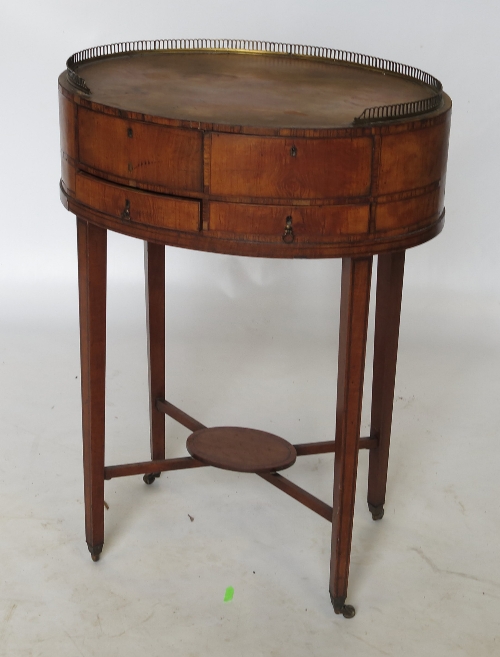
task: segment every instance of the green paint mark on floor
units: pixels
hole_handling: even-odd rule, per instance
[[[233,599],[234,593],[234,588],[231,586],[230,586],[226,588],[226,589],[224,597],[224,602],[229,602]]]

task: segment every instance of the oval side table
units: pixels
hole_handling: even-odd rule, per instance
[[[104,480],[139,473],[149,485],[165,470],[210,466],[256,473],[332,523],[330,594],[335,612],[351,618],[355,609],[346,603],[357,467],[359,449],[369,449],[368,505],[374,521],[383,517],[391,427],[405,250],[431,239],[441,231],[444,220],[444,184],[452,103],[437,79],[418,69],[373,57],[326,48],[248,41],[168,40],[112,44],[73,54],[59,80],[62,165],[61,200],[77,218],[80,312],[86,541],[93,559],[98,560],[104,544]],[[275,258],[342,258],[340,329],[335,441],[294,445],[267,432],[238,427],[208,428],[165,399],[165,245],[229,254]],[[106,242],[108,229],[145,241],[150,401],[150,462],[105,466]],[[335,452],[333,508],[277,473],[293,464],[297,456]],[[372,402],[370,437],[359,436],[372,261],[378,255]],[[169,459],[165,455],[165,413],[193,432],[186,443],[191,456]]]

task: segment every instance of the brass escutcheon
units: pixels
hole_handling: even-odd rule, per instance
[[[293,242],[295,238],[292,225],[292,216],[287,216],[286,219],[285,230],[282,236],[282,241],[288,244],[289,244]]]
[[[125,201],[125,205],[124,209],[121,214],[121,219],[126,220],[130,220],[130,202],[128,199]]]

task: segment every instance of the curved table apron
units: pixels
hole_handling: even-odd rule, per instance
[[[196,456],[165,460],[165,412],[195,432],[206,428],[165,400],[164,245],[221,253],[278,258],[343,257],[336,428],[334,441],[295,446],[298,455],[335,451],[333,509],[275,472],[258,474],[333,522],[330,592],[335,611],[349,617],[355,610],[346,603],[358,452],[360,448],[370,449],[368,504],[374,519],[382,518],[385,497],[405,250],[435,237],[444,223],[444,186],[452,103],[437,80],[416,69],[351,53],[278,44],[207,43],[139,42],[150,45],[116,44],[75,54],[59,79],[62,167],[61,200],[78,217],[86,535],[91,556],[97,560],[104,542],[104,478],[142,473],[149,484],[164,470],[203,466]],[[106,234],[107,229],[145,240],[151,416],[151,462],[104,467]],[[377,295],[371,436],[359,438],[372,256],[378,256]]]

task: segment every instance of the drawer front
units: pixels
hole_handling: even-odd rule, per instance
[[[367,137],[350,139],[297,139],[213,133],[211,137],[210,180],[210,194],[236,197],[322,199],[340,197],[354,197],[368,195],[370,191],[372,151],[372,139]]]
[[[382,195],[397,192],[422,188],[428,185],[444,179],[446,170],[450,122],[449,115],[447,121],[440,124],[410,132],[383,136],[381,143],[380,167],[378,183],[378,193]]]
[[[75,172],[74,161],[77,155],[76,138],[76,105],[60,94],[59,97],[59,115],[60,127],[61,149],[61,178],[67,190],[74,192],[75,188]]]
[[[415,226],[428,224],[432,223],[438,219],[444,209],[444,185],[427,193],[412,198],[396,201],[380,203],[376,205],[375,222],[377,231],[381,231],[400,232],[405,229]]]
[[[83,204],[98,211],[131,223],[135,223],[187,232],[198,232],[200,227],[200,205],[198,201],[182,199],[139,191],[94,179],[90,176],[79,173],[76,177],[76,199]]]
[[[127,180],[159,185],[175,191],[202,191],[203,158],[202,153],[202,136],[199,131],[148,124],[118,118],[99,113],[80,107],[78,113],[78,129],[79,159],[81,163],[100,171],[109,173]]]
[[[212,202],[210,206],[208,232],[223,237],[231,237],[253,241],[282,241],[288,225],[293,233],[293,242],[315,242],[334,241],[348,235],[361,235],[368,232],[369,224],[369,205],[317,206],[270,206],[232,203]]]

